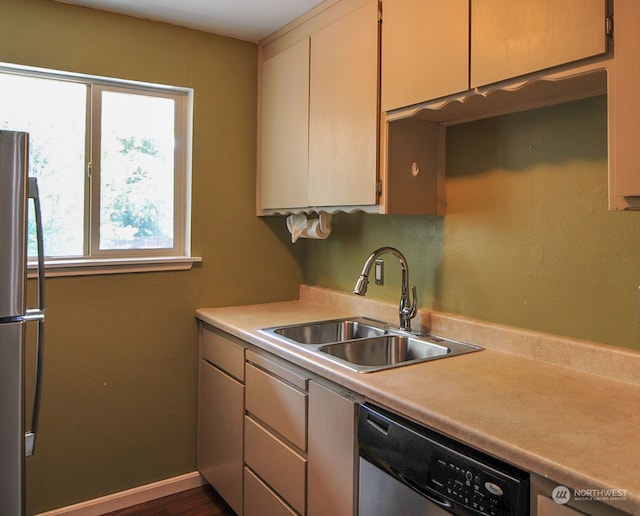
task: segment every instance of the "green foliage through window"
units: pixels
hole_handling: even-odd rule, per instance
[[[115,252],[129,254],[143,251],[158,254],[185,254],[186,203],[186,149],[180,147],[187,139],[177,128],[185,126],[187,91],[136,87],[115,83],[61,79],[58,73],[51,77],[43,73],[29,74],[0,68],[0,129],[29,132],[30,138],[30,175],[38,178],[42,204],[46,255],[50,258],[97,257]],[[30,217],[29,255],[35,254],[35,235],[32,217]]]

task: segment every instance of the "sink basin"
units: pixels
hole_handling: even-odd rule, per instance
[[[393,334],[383,335],[383,336],[356,341],[351,341],[319,347],[319,351],[340,359],[352,365],[370,368],[390,367],[410,362],[414,362],[447,355],[451,350],[445,346],[414,337]]]
[[[259,331],[282,342],[297,346],[357,372],[365,373],[478,351],[483,348],[473,345],[431,335],[420,335],[392,328],[388,324],[362,317],[354,317],[342,319],[320,321],[260,329]]]
[[[346,319],[323,321],[293,325],[270,329],[265,330],[267,331],[304,345],[314,345],[350,341],[354,339],[368,338],[376,336],[383,335],[386,331],[384,325],[379,325],[372,321],[369,321],[363,318],[354,318],[350,319]]]

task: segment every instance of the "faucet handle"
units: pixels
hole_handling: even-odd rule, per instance
[[[417,293],[416,288],[414,285],[412,288],[412,299],[408,299],[408,297],[405,293],[402,298],[399,312],[400,318],[400,330],[411,331],[411,319],[414,318],[417,312]]]
[[[414,318],[417,312],[417,291],[415,285],[412,288],[412,294],[409,306],[403,307],[403,311],[408,319]]]

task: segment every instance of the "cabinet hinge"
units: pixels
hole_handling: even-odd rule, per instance
[[[382,1],[379,1],[378,4],[378,23],[381,23],[382,21]]]
[[[608,16],[605,20],[605,31],[607,36],[612,39],[613,37],[613,33],[614,25],[613,16]]]
[[[376,184],[376,187],[377,195],[380,196],[382,195],[382,181],[380,180],[378,180]]]

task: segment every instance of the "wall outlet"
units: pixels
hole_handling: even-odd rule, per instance
[[[384,260],[382,259],[376,259],[375,262],[375,284],[378,285],[383,285],[384,283]]]

